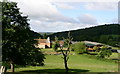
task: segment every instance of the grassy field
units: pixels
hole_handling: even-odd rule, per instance
[[[69,69],[70,69],[69,72],[118,72],[118,63],[116,63],[112,60],[108,60],[108,61],[98,59],[89,57],[90,56],[83,54],[85,55],[78,55],[74,54],[76,55],[70,55],[68,63]],[[30,66],[18,68],[15,68],[15,71],[18,72],[31,72],[29,73],[34,72],[38,72],[36,73],[43,72],[49,72],[47,73],[52,72],[65,72],[64,65],[62,57],[62,55],[45,55],[46,59],[45,60],[45,66]],[[112,59],[117,58],[118,54],[117,56],[117,53],[113,53],[111,57],[108,59]],[[54,52],[54,51],[50,49],[45,49],[47,50],[43,50],[43,52],[47,51],[48,52]]]
[[[112,49],[120,50],[120,48],[116,47],[112,47]]]

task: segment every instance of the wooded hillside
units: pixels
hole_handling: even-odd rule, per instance
[[[120,40],[120,30],[119,32],[120,28],[120,24],[104,24],[106,25],[102,25],[88,28],[80,29],[76,30],[72,30],[70,31],[74,41],[84,41],[85,40],[90,41],[94,41],[103,43],[108,44],[114,46],[117,44],[119,44]],[[62,37],[66,38],[67,36],[68,31],[63,31],[65,32],[61,32],[55,33],[51,35],[48,36],[50,36],[53,41],[55,36],[56,36],[60,39],[64,38]]]

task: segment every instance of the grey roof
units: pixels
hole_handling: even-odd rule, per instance
[[[90,46],[99,45],[103,45],[103,44],[95,42],[87,41],[83,41],[86,45]]]

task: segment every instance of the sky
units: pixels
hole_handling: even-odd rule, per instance
[[[91,1],[87,1],[87,2],[80,0],[79,1],[73,0],[66,1],[62,0],[63,1],[46,0],[10,0],[18,3],[18,8],[20,8],[20,12],[24,13],[22,14],[29,17],[27,18],[31,20],[29,21],[28,21],[30,25],[31,30],[35,31],[36,32],[59,32],[63,31],[74,30],[89,27],[101,25],[108,24],[118,23],[118,2],[116,1],[112,1],[114,2],[107,1],[105,2],[101,0]]]

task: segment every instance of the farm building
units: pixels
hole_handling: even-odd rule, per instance
[[[59,46],[63,46],[64,44],[64,40],[60,40],[59,42]],[[52,41],[52,44],[56,43],[54,42],[56,41]]]
[[[93,50],[94,45],[95,46],[99,47],[103,46],[103,44],[95,42],[88,41],[84,41],[85,44],[87,48],[87,50]]]
[[[37,45],[34,46],[37,48],[50,48],[51,46],[51,42],[49,37],[46,39],[34,39],[38,41]]]

